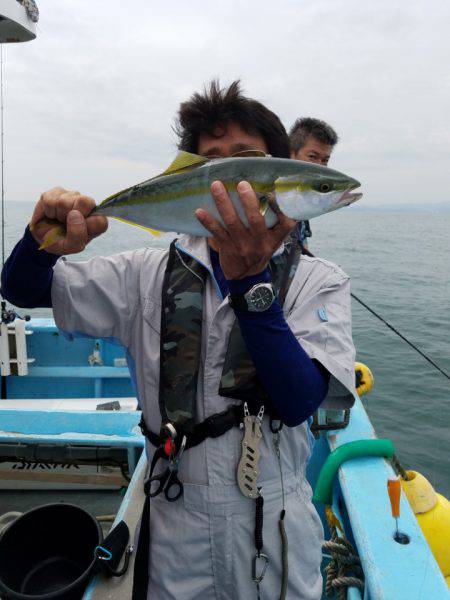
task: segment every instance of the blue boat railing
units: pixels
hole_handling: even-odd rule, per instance
[[[399,524],[400,531],[409,537],[409,543],[403,546],[394,540],[395,525],[387,491],[387,479],[395,473],[386,459],[371,457],[353,459],[341,464],[334,484],[333,501],[333,510],[341,520],[348,538],[358,550],[365,576],[366,590],[364,600],[426,600],[433,598],[450,598],[446,582],[423,535],[417,520],[404,494],[402,494]],[[317,441],[308,470],[309,479],[314,487],[320,468],[329,452],[346,443],[363,439],[376,439],[376,435],[359,397],[352,408],[349,425],[346,429],[328,432]],[[349,600],[360,599],[359,591],[352,587]],[[322,505],[317,507],[325,523]]]
[[[112,340],[95,339],[84,336],[72,338],[65,335],[57,329],[53,320],[36,318],[26,323],[26,350],[29,361],[27,376],[11,376],[6,378],[6,399],[83,398],[112,398],[135,396],[126,359],[125,349]]]

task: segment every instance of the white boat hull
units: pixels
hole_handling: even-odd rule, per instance
[[[30,41],[36,38],[36,23],[31,20],[24,5],[16,0],[2,0],[0,7],[0,43],[9,43]]]

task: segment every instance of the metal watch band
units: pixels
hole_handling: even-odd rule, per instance
[[[256,312],[263,312],[268,309],[272,305],[275,298],[275,294],[271,283],[260,283],[255,285],[248,291],[244,294],[230,294],[229,302],[232,308],[243,311]],[[270,293],[271,297],[261,303],[261,301],[255,298],[263,289]]]

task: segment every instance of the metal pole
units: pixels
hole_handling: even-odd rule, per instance
[[[4,206],[4,115],[3,92],[3,44],[0,44],[0,119],[1,139],[0,143],[1,149],[1,217],[2,239],[2,267],[4,266],[5,260],[5,229]]]

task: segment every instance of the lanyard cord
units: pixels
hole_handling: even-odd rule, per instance
[[[269,561],[268,556],[262,553],[263,545],[263,517],[264,499],[260,492],[262,488],[258,488],[259,495],[255,500],[255,544],[256,554],[253,560],[253,581],[255,582],[257,590],[257,600],[261,600],[261,594],[260,585],[264,577]]]
[[[281,540],[282,556],[282,573],[280,595],[280,600],[285,600],[287,591],[289,569],[288,558],[288,540],[284,522],[286,512],[285,511],[285,498],[284,483],[282,469],[280,447],[280,435],[281,427],[277,430],[273,431],[273,445],[279,467],[282,499],[282,511],[281,509],[278,525]]]

